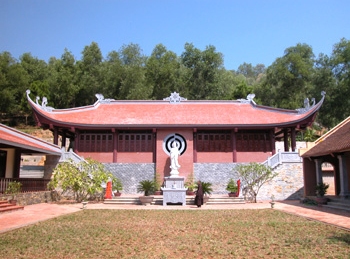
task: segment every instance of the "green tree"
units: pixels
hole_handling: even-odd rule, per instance
[[[223,100],[227,100],[236,99],[232,96],[234,96],[234,91],[237,86],[237,80],[238,76],[237,76],[231,71],[223,69],[222,69],[218,71],[218,77],[219,79],[217,85],[217,93],[216,93],[219,98],[217,98]]]
[[[95,199],[103,195],[103,189],[102,185],[108,182],[109,179],[115,182],[116,180],[112,173],[108,172],[102,164],[98,162],[91,159],[88,159],[79,163],[74,163],[73,161],[61,163],[54,169],[53,173],[53,177],[49,183],[49,187],[51,190],[55,189],[60,195],[73,194],[76,201],[79,202],[90,199]]]
[[[215,47],[211,45],[207,46],[205,50],[201,52],[197,47],[196,49],[192,43],[185,43],[185,50],[181,56],[181,61],[184,66],[187,70],[186,72],[185,83],[189,89],[189,98],[197,100],[204,99],[220,99],[221,95],[221,89],[217,88],[220,86],[219,81],[220,70],[223,69],[223,58],[222,54],[216,51]]]
[[[153,89],[152,96],[153,99],[161,100],[164,98],[169,96],[171,92],[179,92],[180,88],[179,83],[182,79],[178,76],[180,65],[177,56],[174,52],[168,51],[164,45],[158,44],[154,49],[151,55],[147,60],[146,65],[146,79],[148,83]]]
[[[50,95],[49,100],[52,106],[56,108],[60,108],[76,107],[76,100],[79,89],[78,83],[76,79],[77,75],[77,70],[76,61],[72,53],[65,48],[63,55],[62,53],[61,59],[51,58],[48,65],[49,69],[49,89]]]
[[[253,88],[252,86],[248,86],[245,80],[242,80],[236,87],[233,93],[233,98],[236,99],[241,99],[241,98],[245,99],[248,95],[249,94],[253,92]]]
[[[323,104],[317,117],[317,121],[323,126],[327,128],[330,128],[334,126],[339,122],[338,107],[342,105],[341,103],[335,104],[336,100],[333,98],[336,96],[337,88],[337,83],[332,71],[333,69],[330,58],[326,55],[320,54],[315,64],[315,72],[313,78],[313,83],[314,87],[312,91],[312,97],[320,97],[322,90],[326,92],[325,100]]]
[[[102,92],[105,96],[107,98],[111,98],[118,99],[120,98],[120,94],[122,75],[123,71],[121,58],[119,53],[115,51],[111,51],[108,55],[106,59],[101,65],[101,74],[103,75],[101,80]]]
[[[256,93],[258,98],[266,105],[290,109],[300,108],[302,105],[305,98],[309,96],[312,88],[312,77],[314,73],[314,55],[311,47],[306,44],[298,44],[294,47],[291,47],[286,49],[283,57],[276,59],[270,67],[268,67],[265,80],[254,90]]]
[[[256,66],[251,66],[253,65],[249,63],[249,64],[244,62],[243,64],[238,67],[237,74],[242,75],[246,78],[246,81],[247,85],[252,86],[256,84],[264,73],[265,73],[266,70],[265,65],[261,64],[257,64]]]
[[[28,88],[30,84],[30,79],[27,72],[20,63],[13,58],[9,52],[4,52],[0,54],[0,111],[4,113],[13,114],[17,115],[22,113],[25,108],[23,105],[23,99],[25,95],[25,92]]]
[[[274,178],[278,174],[275,172],[273,172],[271,168],[262,164],[256,163],[251,163],[247,164],[240,164],[233,170],[237,171],[242,182],[243,189],[243,193],[249,197],[253,202],[257,203],[257,196],[260,189],[263,185]]]
[[[21,91],[20,95],[21,105],[22,109],[28,111],[28,107],[26,98],[24,93],[28,89],[32,89],[36,90],[40,92],[47,93],[48,89],[47,90],[48,84],[47,80],[48,78],[48,68],[46,62],[35,57],[34,57],[29,53],[24,53],[20,58],[20,64],[26,73],[27,84],[22,87],[20,87]]]
[[[149,99],[151,95],[152,89],[147,85],[145,75],[146,72],[145,67],[146,57],[142,53],[141,48],[136,44],[130,44],[128,45],[124,45],[119,52],[122,62],[122,69],[120,93],[119,98],[122,99]]]
[[[333,108],[328,112],[330,112],[329,116],[333,116],[335,118],[334,123],[338,123],[348,117],[350,113],[350,101],[348,97],[350,93],[350,41],[343,38],[340,42],[334,45],[330,62],[331,62],[333,74],[336,82],[336,86],[333,92],[331,92],[332,96],[330,98],[330,103],[329,105]]]
[[[93,42],[88,46],[86,46],[82,52],[82,59],[77,62],[78,69],[77,74],[79,89],[76,100],[77,106],[90,105],[96,101],[95,93],[101,93],[102,88],[100,83],[102,78],[101,71],[101,63],[103,59],[101,51],[97,43]]]

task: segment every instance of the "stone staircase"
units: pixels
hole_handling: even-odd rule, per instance
[[[10,212],[18,210],[23,210],[24,208],[24,206],[20,206],[12,204],[5,200],[0,200],[0,213]]]
[[[237,197],[232,197],[214,196],[210,196],[208,202],[205,204],[209,205],[213,205],[238,204],[244,204],[245,202],[243,198]],[[126,196],[113,197],[112,199],[104,200],[104,204],[126,205],[141,205],[140,201],[139,200],[139,196],[130,196],[124,195]],[[152,205],[163,205],[163,196],[161,195],[153,195],[154,199],[153,200]],[[186,205],[194,205],[194,202],[195,196],[186,196]]]
[[[341,210],[350,212],[350,200],[349,198],[345,199],[336,197],[329,197],[329,202],[328,200],[327,205],[323,205],[323,207],[324,207]]]

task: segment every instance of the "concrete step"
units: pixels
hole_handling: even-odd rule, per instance
[[[335,198],[333,197],[331,198],[329,198],[329,200],[326,205],[323,205],[323,207],[329,208],[346,211],[350,212],[350,199]]]
[[[207,203],[208,205],[213,204],[244,204],[245,202],[243,198],[237,197],[223,197],[219,198],[210,198],[208,202]]]
[[[24,209],[24,206],[21,206],[9,203],[6,201],[0,201],[0,213],[13,212],[11,211],[22,210]]]
[[[349,207],[350,209],[350,203],[338,201],[336,201],[331,200],[327,202],[328,205],[341,206],[345,207]]]
[[[13,206],[14,205],[9,203],[5,202],[7,203],[2,203],[0,204],[0,208],[4,208]]]
[[[346,198],[348,199],[336,198],[329,198],[329,202],[337,203],[340,204],[344,204],[346,206],[350,206],[350,199]]]
[[[327,202],[327,205],[321,205],[324,207],[334,209],[345,211],[350,212],[350,207],[346,207],[342,206],[329,204]]]
[[[114,197],[110,199],[104,201],[104,204],[112,204],[121,205],[123,204],[128,205],[132,204],[139,205],[141,204],[138,196],[120,196],[118,197]],[[244,204],[245,202],[243,198],[235,197],[209,197],[209,199],[207,203],[207,205],[222,204]],[[163,203],[163,196],[161,195],[153,195],[154,198],[152,204],[157,205],[162,205]],[[192,205],[194,204],[195,196],[186,196],[186,204],[188,205]]]
[[[126,197],[120,196],[119,197],[115,197],[111,199],[108,199],[104,200],[104,204],[141,204],[138,197],[130,197],[124,196]]]

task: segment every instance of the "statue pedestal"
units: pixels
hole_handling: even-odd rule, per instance
[[[184,187],[184,177],[178,177],[173,176],[169,177],[164,177],[165,183],[165,187],[160,188],[163,192],[163,206],[167,206],[167,203],[182,203],[182,207],[186,205],[186,192],[187,188]]]
[[[170,173],[170,177],[173,178],[178,178],[179,176],[179,171],[174,169],[172,169]]]

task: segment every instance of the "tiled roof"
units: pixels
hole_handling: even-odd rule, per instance
[[[308,110],[302,113],[295,110],[287,110],[257,105],[253,102],[231,101],[183,101],[179,103],[170,103],[167,101],[115,101],[103,102],[97,101],[94,105],[69,109],[45,109],[40,105],[33,102],[28,95],[28,100],[34,111],[40,117],[40,121],[49,124],[56,124],[73,126],[124,127],[208,127],[260,127],[264,126],[269,127],[274,127],[290,125],[306,124],[304,120],[316,113],[320,107],[322,102],[313,106]]]
[[[61,151],[59,146],[46,142],[40,139],[34,137],[30,135],[14,129],[0,123],[0,145],[4,145],[24,149],[30,151],[34,153],[40,153],[57,155],[61,155]]]
[[[302,157],[314,157],[343,152],[350,151],[350,117],[339,124],[317,140],[315,141],[315,145],[303,154]]]

